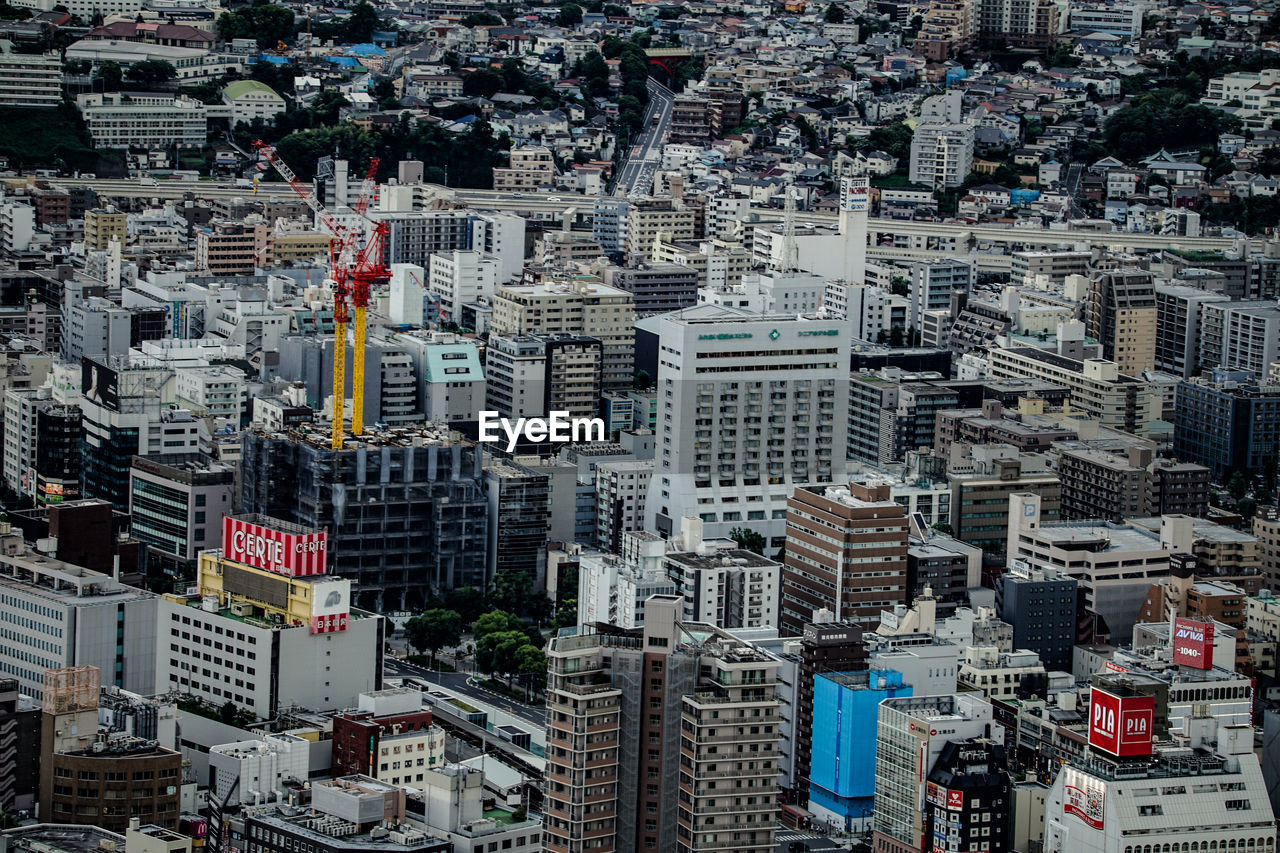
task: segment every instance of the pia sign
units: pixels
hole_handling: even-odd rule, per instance
[[[1154,731],[1154,715],[1155,701],[1153,696],[1123,696],[1095,687],[1091,691],[1089,718],[1089,744],[1096,749],[1117,757],[1138,757],[1151,755]]]
[[[291,577],[322,575],[326,573],[327,533],[323,531],[307,534],[295,534],[229,516],[223,516],[223,557],[250,566]]]

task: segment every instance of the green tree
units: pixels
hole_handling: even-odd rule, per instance
[[[541,684],[547,672],[547,661],[545,653],[540,649],[530,644],[525,644],[515,651],[515,672],[522,677],[532,693],[535,684]]]
[[[172,64],[163,60],[146,60],[132,63],[124,75],[131,84],[147,87],[151,87],[177,78],[177,72]]]
[[[460,643],[463,625],[462,618],[458,612],[452,610],[436,608],[424,612],[409,619],[405,625],[406,639],[413,648],[430,652],[431,662],[434,665],[437,652],[444,647],[456,646]]]
[[[461,25],[466,27],[487,26],[503,26],[507,23],[503,18],[491,12],[484,11],[467,15],[460,21]]]
[[[1129,160],[1152,153],[1163,148],[1212,147],[1221,134],[1237,131],[1241,125],[1240,119],[1194,102],[1186,92],[1164,89],[1140,96],[1111,115],[1103,126],[1102,140],[1109,152],[1120,159]]]
[[[464,77],[463,90],[465,95],[489,98],[503,90],[505,83],[504,76],[498,71],[488,68],[483,68],[470,73]]]
[[[901,160],[909,156],[913,132],[909,126],[900,121],[892,124],[876,127],[865,137],[849,137],[849,147],[851,151],[862,150],[881,150]]]
[[[351,14],[344,24],[344,34],[349,43],[366,43],[372,41],[373,33],[381,27],[381,21],[374,6],[365,0],[360,0],[352,8]]]
[[[370,88],[370,94],[378,101],[379,109],[386,110],[391,109],[399,105],[400,99],[396,91],[394,81],[385,77],[377,80]]]
[[[759,532],[749,528],[735,527],[730,530],[730,538],[734,540],[740,548],[763,555],[766,543],[764,537]]]
[[[523,615],[527,610],[528,599],[532,593],[532,577],[526,571],[499,571],[495,577],[489,600],[495,607]]]
[[[318,92],[311,102],[309,109],[314,118],[314,123],[320,126],[337,124],[341,109],[350,106],[350,102],[342,93],[335,89],[327,89]]]
[[[296,33],[296,21],[293,11],[287,7],[261,0],[256,0],[253,4],[233,12],[224,12],[215,22],[216,33],[222,39],[228,41],[239,38],[246,39],[255,39],[260,47],[273,48],[280,42],[290,42]]]
[[[510,93],[520,93],[526,91],[527,79],[519,59],[512,57],[503,61],[501,69],[501,75],[503,79],[503,91]]]
[[[941,533],[948,535],[953,535],[954,531],[951,525],[946,522],[939,522],[932,525],[933,529]]]
[[[96,78],[102,81],[104,91],[119,91],[123,79],[123,71],[120,65],[116,62],[112,60],[106,60],[98,68]]]
[[[909,294],[910,282],[905,276],[895,275],[890,279],[891,293],[895,295],[904,296]]]
[[[1237,470],[1232,475],[1227,484],[1227,491],[1235,501],[1239,501],[1244,498],[1248,490],[1248,483],[1244,472]]]
[[[842,24],[846,22],[846,12],[844,8],[837,3],[831,3],[826,8],[824,12],[824,20],[829,23]]]
[[[564,3],[560,8],[558,22],[560,26],[567,27],[577,27],[582,23],[583,17],[583,11],[581,7],[574,3]]]
[[[507,630],[486,634],[476,639],[476,667],[485,673],[511,674],[516,668],[516,653],[520,648],[529,644],[527,635],[521,630]]]
[[[513,615],[500,610],[493,610],[482,615],[476,619],[472,627],[473,637],[477,643],[487,635],[519,629],[520,621]]]
[[[486,604],[483,592],[471,586],[465,586],[448,591],[445,595],[445,603],[448,608],[456,611],[460,614],[464,625],[470,626],[485,612]]]

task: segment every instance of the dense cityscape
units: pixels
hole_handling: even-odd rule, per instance
[[[1276,853],[1280,768],[1280,4],[1086,0],[753,0],[725,3],[436,0],[0,0],[0,853]]]

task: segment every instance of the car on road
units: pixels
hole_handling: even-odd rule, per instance
[[[548,202],[557,203],[561,202],[563,200],[558,197],[552,196],[547,199]]]

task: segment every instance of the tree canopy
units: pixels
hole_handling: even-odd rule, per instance
[[[1213,145],[1222,134],[1239,130],[1240,120],[1221,111],[1192,102],[1187,93],[1173,90],[1159,90],[1138,97],[1108,118],[1103,129],[1103,144],[1112,155],[1123,160],[1129,160],[1153,153],[1161,149],[1196,148]]]

